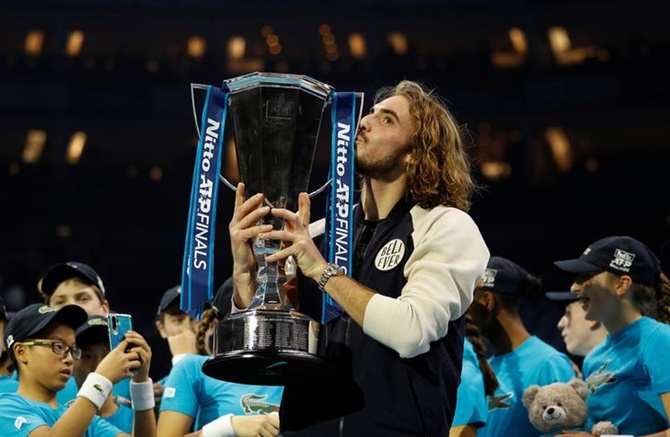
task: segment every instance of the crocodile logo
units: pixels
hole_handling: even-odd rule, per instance
[[[507,409],[511,408],[511,404],[505,401],[513,396],[513,392],[507,392],[509,393],[504,393],[492,396],[488,396],[488,410],[501,409]]]
[[[279,405],[275,405],[263,400],[268,396],[264,395],[247,394],[241,398],[240,402],[242,407],[245,414],[251,414],[255,413],[260,414],[267,414],[279,411]]]
[[[606,384],[610,384],[616,382],[615,372],[611,371],[607,372],[607,369],[610,363],[610,360],[608,360],[595,372],[588,377],[585,382],[586,382],[588,386],[591,393],[595,393],[599,388]]]

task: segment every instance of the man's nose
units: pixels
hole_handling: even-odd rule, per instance
[[[368,114],[361,119],[360,128],[360,130],[365,132],[369,131],[369,121]]]

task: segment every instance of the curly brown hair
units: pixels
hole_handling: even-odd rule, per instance
[[[642,313],[659,321],[666,324],[670,324],[670,281],[660,268],[657,271],[657,275],[653,285],[637,283],[633,283],[631,289],[633,293],[633,298],[636,304]]]
[[[470,207],[470,198],[477,187],[472,177],[470,160],[465,147],[465,128],[458,125],[444,101],[431,90],[427,90],[422,84],[413,81],[403,80],[393,87],[385,87],[379,90],[375,97],[375,104],[392,96],[404,96],[410,103],[410,114],[414,122],[414,128],[410,138],[412,159],[406,165],[405,169],[408,179],[408,193],[416,204],[426,209],[441,205],[450,206],[468,212]]]

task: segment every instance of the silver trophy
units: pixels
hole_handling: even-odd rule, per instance
[[[302,75],[267,73],[253,73],[223,81],[229,92],[228,108],[233,127],[240,179],[245,183],[245,195],[249,197],[261,192],[270,207],[297,210],[298,193],[307,191],[322,120],[326,108],[331,101],[334,89],[328,85]],[[323,375],[326,366],[322,359],[309,352],[309,340],[310,318],[294,309],[285,292],[286,277],[283,264],[265,262],[265,256],[281,249],[282,241],[256,239],[252,244],[258,267],[256,274],[257,289],[250,305],[245,311],[233,314],[220,321],[214,333],[214,348],[216,355],[204,363],[202,369],[205,374],[214,378],[239,383],[262,385],[283,385],[295,378],[305,379],[311,375]],[[284,222],[269,215],[262,219],[263,224],[272,224],[275,229],[281,229]]]

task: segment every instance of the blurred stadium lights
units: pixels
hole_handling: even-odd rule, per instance
[[[77,30],[71,32],[68,36],[65,49],[65,52],[68,56],[73,57],[79,55],[81,52],[84,41],[84,32]]]
[[[42,155],[43,149],[46,141],[47,135],[44,130],[29,130],[26,136],[26,140],[22,154],[22,161],[27,164],[33,164],[39,161]]]
[[[70,139],[67,150],[66,155],[66,159],[67,163],[73,165],[77,164],[80,160],[84,150],[86,143],[87,136],[85,132],[81,131],[73,133]]]
[[[41,54],[43,48],[44,36],[44,32],[41,30],[30,30],[27,34],[25,40],[24,49],[26,54],[35,56]]]

